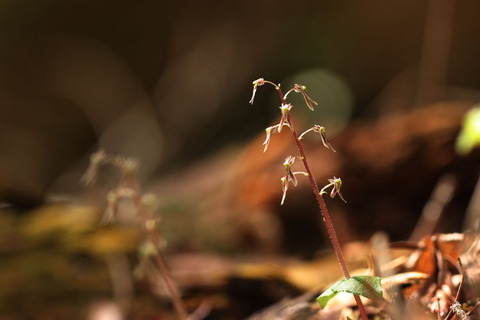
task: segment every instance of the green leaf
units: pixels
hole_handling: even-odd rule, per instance
[[[461,155],[465,155],[469,153],[474,148],[480,145],[480,106],[477,105],[477,107],[472,108],[465,116],[462,128],[456,141],[456,149],[457,153]]]
[[[317,299],[317,301],[323,309],[330,300],[337,294],[341,292],[345,292],[357,295],[360,295],[373,300],[381,300],[383,297],[383,293],[381,285],[381,278],[374,276],[354,276],[350,278],[338,281],[320,295]]]

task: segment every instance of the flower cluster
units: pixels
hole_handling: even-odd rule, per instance
[[[266,137],[263,143],[265,153],[267,150],[273,133],[281,132],[286,125],[294,134],[295,138],[296,136],[295,130],[292,122],[291,115],[292,104],[286,102],[287,96],[292,92],[301,93],[308,108],[313,111],[314,109],[313,105],[319,105],[308,95],[306,86],[297,84],[283,95],[279,85],[276,84],[263,78],[253,81],[253,92],[250,100],[250,104],[253,104],[257,88],[266,84],[272,85],[279,92],[282,103],[280,107],[281,113],[281,117],[278,124],[265,128]],[[296,176],[299,174],[306,176],[310,175],[306,172],[294,172],[291,167],[297,157],[289,156],[284,161],[285,174],[281,179],[283,195],[282,197],[281,204],[283,204],[285,200],[287,191],[290,183],[296,186],[298,182]],[[307,133],[312,131],[320,135],[323,146],[335,152],[335,150],[327,139],[325,126],[315,125],[299,135],[298,141],[302,140]],[[320,191],[320,195],[326,194],[326,188],[333,187],[329,195],[333,198],[338,194],[341,199],[346,202],[340,192],[340,190],[342,183],[341,179],[335,177],[332,179],[328,179],[329,183]]]
[[[280,132],[285,125],[289,128],[296,144],[299,156],[288,156],[285,160],[283,164],[285,172],[281,180],[283,195],[280,203],[283,204],[290,184],[298,185],[297,175],[303,175],[307,177],[309,181],[318,203],[322,217],[334,250],[343,273],[346,279],[351,279],[341,246],[337,236],[324,199],[323,194],[327,193],[327,189],[331,187],[330,195],[333,199],[337,194],[344,202],[345,200],[340,192],[342,185],[342,180],[339,178],[328,179],[329,183],[320,190],[314,178],[308,162],[306,154],[301,140],[308,132],[312,131],[320,134],[324,146],[330,150],[335,151],[327,139],[324,126],[315,125],[306,131],[300,136],[298,136],[292,122],[290,111],[294,107],[285,100],[290,92],[301,93],[308,108],[313,111],[314,109],[313,105],[318,105],[307,93],[305,86],[296,84],[284,95],[280,86],[260,78],[253,82],[253,94],[250,103],[253,104],[255,95],[258,87],[267,83],[273,85],[280,96],[281,104],[280,108],[281,112],[281,118],[279,123],[266,129],[266,138],[263,144],[266,152],[270,141],[272,133]],[[361,316],[362,320],[368,320],[368,316],[359,294],[369,297],[365,292],[370,293],[372,285],[365,286],[361,284],[360,288],[356,283],[354,288],[363,290],[359,293],[355,291],[349,292],[352,293]],[[305,171],[294,172],[292,167],[296,159],[301,159]],[[379,292],[381,297],[382,290],[379,279],[376,279],[379,285],[374,291]],[[362,279],[378,278],[379,277],[363,276]]]

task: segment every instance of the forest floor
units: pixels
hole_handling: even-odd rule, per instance
[[[465,110],[463,106],[436,105],[372,123],[355,124],[333,139],[338,152],[330,155],[311,144],[313,167],[320,181],[339,174],[345,182],[346,204],[329,199],[340,239],[343,245],[352,273],[381,275],[384,283],[384,301],[365,301],[371,319],[478,319],[478,309],[469,314],[478,301],[478,258],[480,244],[475,232],[466,232],[462,225],[473,218],[465,215],[477,179],[479,158],[478,151],[467,157],[456,156],[453,146]],[[155,181],[144,190],[158,194],[161,236],[169,243],[164,252],[173,277],[181,291],[187,309],[192,312],[200,307],[206,319],[236,320],[307,319],[358,319],[358,312],[350,296],[338,296],[322,311],[314,299],[341,276],[341,271],[327,243],[321,220],[310,190],[301,186],[291,191],[284,206],[279,205],[282,191],[279,182],[283,158],[291,149],[281,142],[271,143],[269,154],[261,156],[263,135],[241,150],[229,149],[194,165],[189,169]],[[144,239],[143,231],[127,217],[120,223],[100,224],[105,208],[101,205],[86,205],[80,201],[53,203],[47,202],[44,206],[22,212],[10,206],[0,211],[0,319],[101,319],[102,313],[113,319],[177,319],[159,275],[141,276],[138,271],[139,257],[138,250]],[[431,206],[440,208],[433,221],[428,219]]]

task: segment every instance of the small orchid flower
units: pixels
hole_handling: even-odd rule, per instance
[[[283,165],[285,169],[285,178],[287,182],[292,182],[293,185],[296,186],[298,182],[291,168],[291,167],[295,161],[296,158],[291,156],[288,156],[283,164]]]
[[[254,101],[254,99],[256,92],[258,86],[261,86],[265,84],[265,80],[262,78],[260,78],[252,82],[253,86],[253,91],[252,96],[249,102],[249,103],[253,105]]]
[[[286,197],[286,193],[288,189],[290,181],[294,186],[297,186],[298,182],[297,178],[296,177],[297,174],[301,174],[308,177],[308,173],[304,172],[294,172],[291,167],[295,161],[296,157],[288,156],[285,160],[284,165],[283,163],[285,170],[285,176],[281,178],[282,188],[283,194],[281,202],[282,206],[284,202]]]
[[[269,145],[271,137],[271,134],[274,133],[278,132],[279,125],[277,123],[277,125],[269,127],[265,129],[266,133],[266,138],[262,145],[264,145],[264,151],[262,152],[266,152],[266,151]]]
[[[81,179],[81,182],[85,184],[86,186],[93,185],[97,179],[99,167],[104,163],[107,156],[106,152],[101,149],[91,155],[90,158],[90,164],[87,170]]]
[[[333,150],[331,151],[336,152],[328,140],[326,136],[326,131],[325,127],[318,125],[314,125],[314,126],[302,133],[299,137],[300,140],[303,139],[304,135],[311,131],[315,132],[320,134],[323,145],[328,149]]]
[[[286,99],[289,93],[293,91],[298,92],[296,93],[301,93],[304,98],[306,104],[310,110],[314,111],[314,108],[312,104],[318,105],[319,104],[315,101],[307,94],[306,89],[307,89],[306,86],[297,84],[295,84],[293,88],[288,91],[284,96],[284,99]]]
[[[328,179],[329,183],[321,189],[320,194],[322,195],[327,193],[325,190],[330,187],[332,186],[332,189],[330,193],[330,197],[333,198],[338,194],[341,199],[346,203],[346,201],[343,197],[340,191],[342,184],[342,180],[339,178],[334,177],[333,179]]]
[[[293,126],[291,122],[291,118],[290,111],[292,109],[293,105],[289,104],[283,104],[279,107],[280,109],[282,114],[279,125],[278,126],[278,132],[282,132],[281,131],[284,125],[287,125],[292,131]]]
[[[297,92],[301,93],[304,98],[306,103],[310,110],[314,111],[314,108],[312,104],[318,105],[319,104],[316,102],[307,94],[306,89],[307,89],[306,86],[297,84],[295,84],[294,88],[293,88],[295,92]]]

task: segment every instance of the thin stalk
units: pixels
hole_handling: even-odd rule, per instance
[[[171,297],[172,303],[176,312],[180,318],[180,319],[185,320],[190,319],[186,309],[185,305],[182,299],[178,288],[172,277],[162,252],[158,244],[158,234],[153,230],[148,232],[152,241],[155,241],[154,244],[157,249],[157,253],[154,258],[160,270],[160,273],[165,283]]]
[[[324,199],[315,180],[309,165],[305,151],[291,120],[290,118],[291,130],[292,134],[306,172],[313,192],[317,201],[325,225],[331,242],[345,278],[347,279],[351,277],[337,236],[327,207]],[[363,303],[358,295],[353,295],[363,320],[369,320]],[[287,103],[280,87],[276,85],[275,87],[279,94],[283,104]]]
[[[134,173],[129,174],[131,175],[126,175],[125,179],[132,187],[136,191],[134,199],[133,199],[138,210],[147,236],[156,249],[156,253],[153,258],[158,267],[171,299],[174,309],[181,320],[188,320],[189,316],[184,302],[181,296],[179,288],[173,279],[169,268],[163,253],[161,245],[161,240],[158,231],[150,225],[152,218],[145,209],[141,197],[141,191]]]
[[[350,278],[350,275],[337,235],[330,217],[330,215],[325,202],[311,171],[303,146],[298,138],[295,129],[292,132],[297,148],[299,152],[306,172],[307,172],[309,181],[320,209],[324,223],[327,229],[328,234],[338,260],[341,266],[343,274],[346,278]]]
[[[350,278],[350,274],[337,236],[324,199],[320,192],[309,165],[301,142],[294,128],[292,128],[292,134],[303,163],[306,172],[307,172],[309,181],[322,215],[323,221],[327,229],[328,234],[335,252],[338,261],[341,267],[343,273],[346,279]],[[358,295],[353,295],[363,320],[369,320],[363,303]]]

